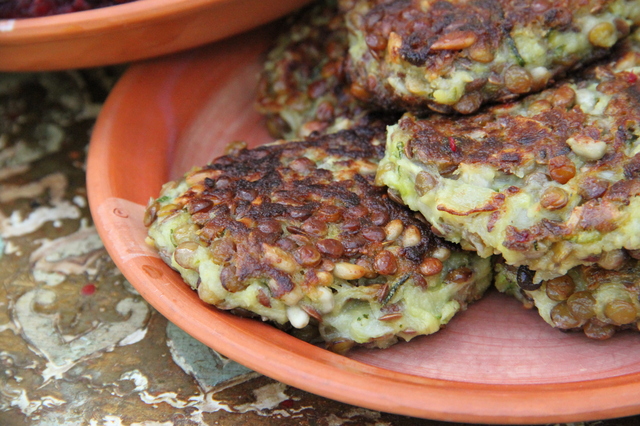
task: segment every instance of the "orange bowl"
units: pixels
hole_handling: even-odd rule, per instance
[[[282,16],[310,0],[139,0],[134,2],[91,10],[45,17],[8,20],[0,20],[0,71],[36,71],[90,67],[133,61],[168,54],[217,40],[252,28]]]
[[[559,423],[640,414],[640,356],[637,333],[621,332],[608,341],[592,341],[579,334],[563,333],[548,326],[535,312],[523,309],[516,301],[494,291],[454,318],[443,331],[382,350],[357,349],[343,356],[313,346],[259,321],[237,317],[201,302],[195,293],[145,243],[146,230],[141,221],[148,198],[156,197],[163,182],[179,177],[193,165],[203,165],[222,152],[228,141],[245,140],[253,146],[270,141],[260,116],[252,109],[261,55],[273,34],[263,29],[193,51],[131,66],[113,90],[100,115],[91,139],[88,163],[89,204],[98,230],[115,263],[142,296],[168,319],[206,345],[252,369],[296,387],[340,401],[382,411],[442,420],[475,423]]]

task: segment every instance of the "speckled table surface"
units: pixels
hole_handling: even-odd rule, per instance
[[[392,415],[346,405],[301,391],[253,372],[205,347],[169,322],[144,301],[113,264],[93,226],[87,202],[84,166],[91,128],[107,95],[123,68],[102,69],[35,74],[0,74],[0,425],[140,425],[153,426],[184,425],[436,425],[445,423]],[[607,426],[640,424],[640,417],[586,423]]]

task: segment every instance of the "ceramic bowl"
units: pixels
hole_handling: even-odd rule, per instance
[[[230,141],[245,140],[252,146],[270,141],[261,118],[253,108],[260,57],[273,34],[264,29],[194,51],[131,66],[110,95],[98,119],[91,141],[88,164],[88,185],[90,206],[98,231],[116,264],[141,295],[168,319],[205,344],[252,369],[293,386],[340,401],[377,410],[433,419],[474,423],[551,423],[585,421],[640,413],[640,356],[637,333],[623,332],[606,341],[591,341],[581,333],[564,333],[548,326],[534,311],[523,309],[518,302],[494,291],[454,318],[442,331],[382,350],[354,350],[344,356],[310,345],[259,321],[241,318],[207,305],[145,243],[146,230],[142,223],[144,208],[150,197],[156,197],[163,182],[179,177],[193,165],[203,165],[221,153]]]
[[[45,17],[9,20],[0,20],[0,71],[37,71],[89,67],[128,62],[171,53],[207,43],[247,30],[282,16],[310,0],[138,0],[133,2],[97,9]]]

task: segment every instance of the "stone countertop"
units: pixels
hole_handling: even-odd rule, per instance
[[[384,426],[452,424],[382,413],[340,403],[304,392],[255,373],[207,348],[176,327],[145,302],[114,265],[93,226],[88,206],[85,179],[85,161],[91,129],[109,90],[122,72],[122,67],[46,73],[0,74],[0,283],[0,426],[36,425],[157,426],[182,425],[359,425]],[[639,417],[586,423],[603,426],[640,424]]]

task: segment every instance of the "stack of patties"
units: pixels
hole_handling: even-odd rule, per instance
[[[502,102],[540,90],[568,72],[606,54],[618,40],[628,36],[640,13],[640,0],[540,2],[482,1],[359,1],[321,1],[293,17],[267,57],[258,92],[258,110],[265,114],[272,135],[292,139],[252,150],[237,150],[164,186],[159,198],[150,202],[145,219],[152,244],[204,301],[231,312],[262,318],[280,326],[317,331],[332,350],[343,351],[356,344],[384,348],[402,339],[434,333],[487,289],[493,277],[492,262],[496,264],[499,288],[519,298],[527,306],[537,305],[544,319],[561,328],[584,327],[590,337],[601,337],[636,322],[638,295],[631,249],[640,248],[640,238],[634,234],[634,170],[636,111],[634,100],[636,57],[629,42],[621,43],[615,61],[513,104],[480,108],[485,103]]]

